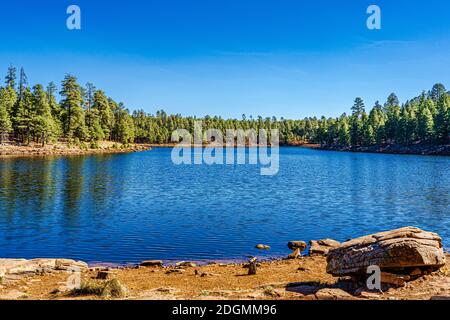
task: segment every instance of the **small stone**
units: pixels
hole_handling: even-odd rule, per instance
[[[96,279],[103,280],[108,280],[112,278],[113,274],[111,271],[107,271],[105,270],[103,271],[98,271]]]
[[[310,295],[306,295],[302,297],[302,300],[317,300],[316,296],[313,294],[308,294]]]
[[[147,261],[142,261],[140,264],[140,266],[148,267],[157,266],[161,266],[163,265],[163,261],[161,260],[145,260]]]
[[[257,258],[254,257],[249,260],[248,269],[248,275],[256,275],[257,271],[257,262],[256,264]]]
[[[336,288],[324,288],[326,289],[321,289],[315,293],[316,298],[319,300],[351,300],[355,299],[353,296],[346,292],[340,289]]]
[[[254,247],[257,249],[262,250],[269,250],[270,248],[270,246],[262,244],[258,244]]]
[[[435,296],[432,296],[430,300],[450,300],[450,296],[444,296],[439,295]]]
[[[402,275],[385,272],[381,272],[381,283],[397,286],[404,286],[406,282],[410,280],[410,277],[406,275]]]
[[[302,241],[289,241],[288,244],[289,249],[293,250],[300,249],[300,251],[304,251],[305,250],[307,246],[306,242]]]
[[[410,276],[420,276],[422,273],[421,269],[417,268],[413,269],[410,273]]]
[[[205,272],[201,274],[201,277],[218,276],[220,275],[216,274],[207,272]]]
[[[193,262],[190,262],[183,261],[176,263],[176,266],[183,267],[197,267],[197,264]]]
[[[301,252],[299,248],[295,249],[295,251],[288,255],[287,258],[290,259],[294,259],[301,258]]]
[[[183,269],[171,269],[167,271],[166,270],[166,274],[182,274],[186,271]]]

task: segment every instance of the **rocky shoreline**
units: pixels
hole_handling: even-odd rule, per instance
[[[309,244],[309,256],[301,256],[307,247],[305,241],[290,241],[287,246],[293,251],[286,258],[269,261],[258,261],[254,257],[247,262],[223,263],[212,262],[201,266],[189,261],[165,264],[160,260],[146,260],[137,265],[120,267],[90,266],[85,262],[66,259],[0,259],[0,299],[272,299],[317,300],[349,300],[450,299],[450,256],[442,250],[441,238],[437,234],[410,227],[365,236],[340,243],[331,239],[311,240]],[[367,287],[365,281],[368,276],[366,269],[370,265],[377,265],[381,271],[380,278],[381,288],[373,290]]]
[[[136,152],[150,150],[151,148],[149,145],[139,144],[124,145],[110,142],[103,142],[96,148],[83,147],[70,145],[63,143],[59,143],[51,145],[42,146],[35,144],[27,146],[21,146],[10,144],[6,144],[0,145],[0,158],[17,157],[28,157],[51,156],[75,156],[82,155],[105,154],[112,154]]]
[[[416,144],[407,146],[405,145],[398,145],[390,144],[388,145],[378,145],[362,147],[346,147],[335,145],[313,145],[309,146],[310,148],[327,151],[357,152],[360,153],[378,153],[391,154],[414,155],[422,155],[445,156],[450,156],[450,145],[432,145]]]

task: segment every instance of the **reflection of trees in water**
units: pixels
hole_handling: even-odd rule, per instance
[[[112,166],[113,164],[111,160],[113,157],[110,155],[100,155],[90,158],[92,165],[89,167],[90,171],[88,177],[88,186],[90,194],[97,208],[95,209],[101,209],[105,207],[105,203],[107,199],[109,199],[110,194],[113,187],[113,177]]]
[[[1,163],[1,169],[0,182],[2,198],[2,206],[8,215],[12,215],[16,212],[22,216],[32,215],[36,217],[44,216],[47,211],[54,206],[56,191],[56,183],[53,170],[54,159],[47,158],[43,159],[4,159]]]
[[[13,168],[16,162],[12,159],[3,159],[0,163],[0,215],[5,215],[4,219],[5,218],[10,222],[16,207],[16,199],[15,176]]]
[[[83,170],[85,159],[85,157],[74,156],[76,157],[73,157],[64,158],[63,163],[63,174],[61,178],[62,180],[63,206],[62,215],[63,213],[65,222],[70,224],[75,221],[78,215],[81,202],[81,198],[83,187],[84,175]]]
[[[36,207],[39,212],[42,213],[54,207],[56,191],[56,183],[55,174],[54,170],[56,163],[55,159],[50,158],[46,158],[38,162],[34,167],[36,167],[36,170],[30,170],[32,177],[33,182],[35,186],[30,194],[33,199],[37,202]]]

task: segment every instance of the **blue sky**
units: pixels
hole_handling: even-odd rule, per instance
[[[79,0],[37,1],[3,2],[0,13],[0,71],[4,74],[9,64],[25,67],[30,83],[60,82],[66,73],[74,73],[81,83],[92,82],[116,100],[123,101],[129,109],[141,108],[152,113],[161,107],[170,113],[201,116],[207,114],[239,118],[242,114],[296,118],[317,115],[336,116],[349,110],[356,95],[363,97],[367,106],[372,106],[375,100],[383,101],[392,90],[403,100],[415,96],[439,81],[450,87],[450,1],[446,0],[339,0],[270,0],[151,0],[105,1]],[[80,5],[82,15],[82,30],[70,31],[66,28],[66,8],[72,4]],[[366,26],[366,9],[371,4],[378,4],[382,11],[382,30],[369,31]]]

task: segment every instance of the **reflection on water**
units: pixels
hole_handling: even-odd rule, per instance
[[[161,259],[215,259],[242,258],[249,254],[284,255],[288,253],[286,243],[290,240],[306,240],[330,237],[339,240],[411,224],[443,235],[446,248],[450,245],[450,158],[324,152],[297,148],[280,148],[280,173],[275,176],[260,176],[258,167],[253,165],[199,166],[176,166],[171,163],[170,149],[161,148],[146,152],[130,154],[60,157],[0,159],[0,257],[65,257],[85,260],[124,263],[156,258]],[[255,243],[271,244],[270,252],[255,252]]]

